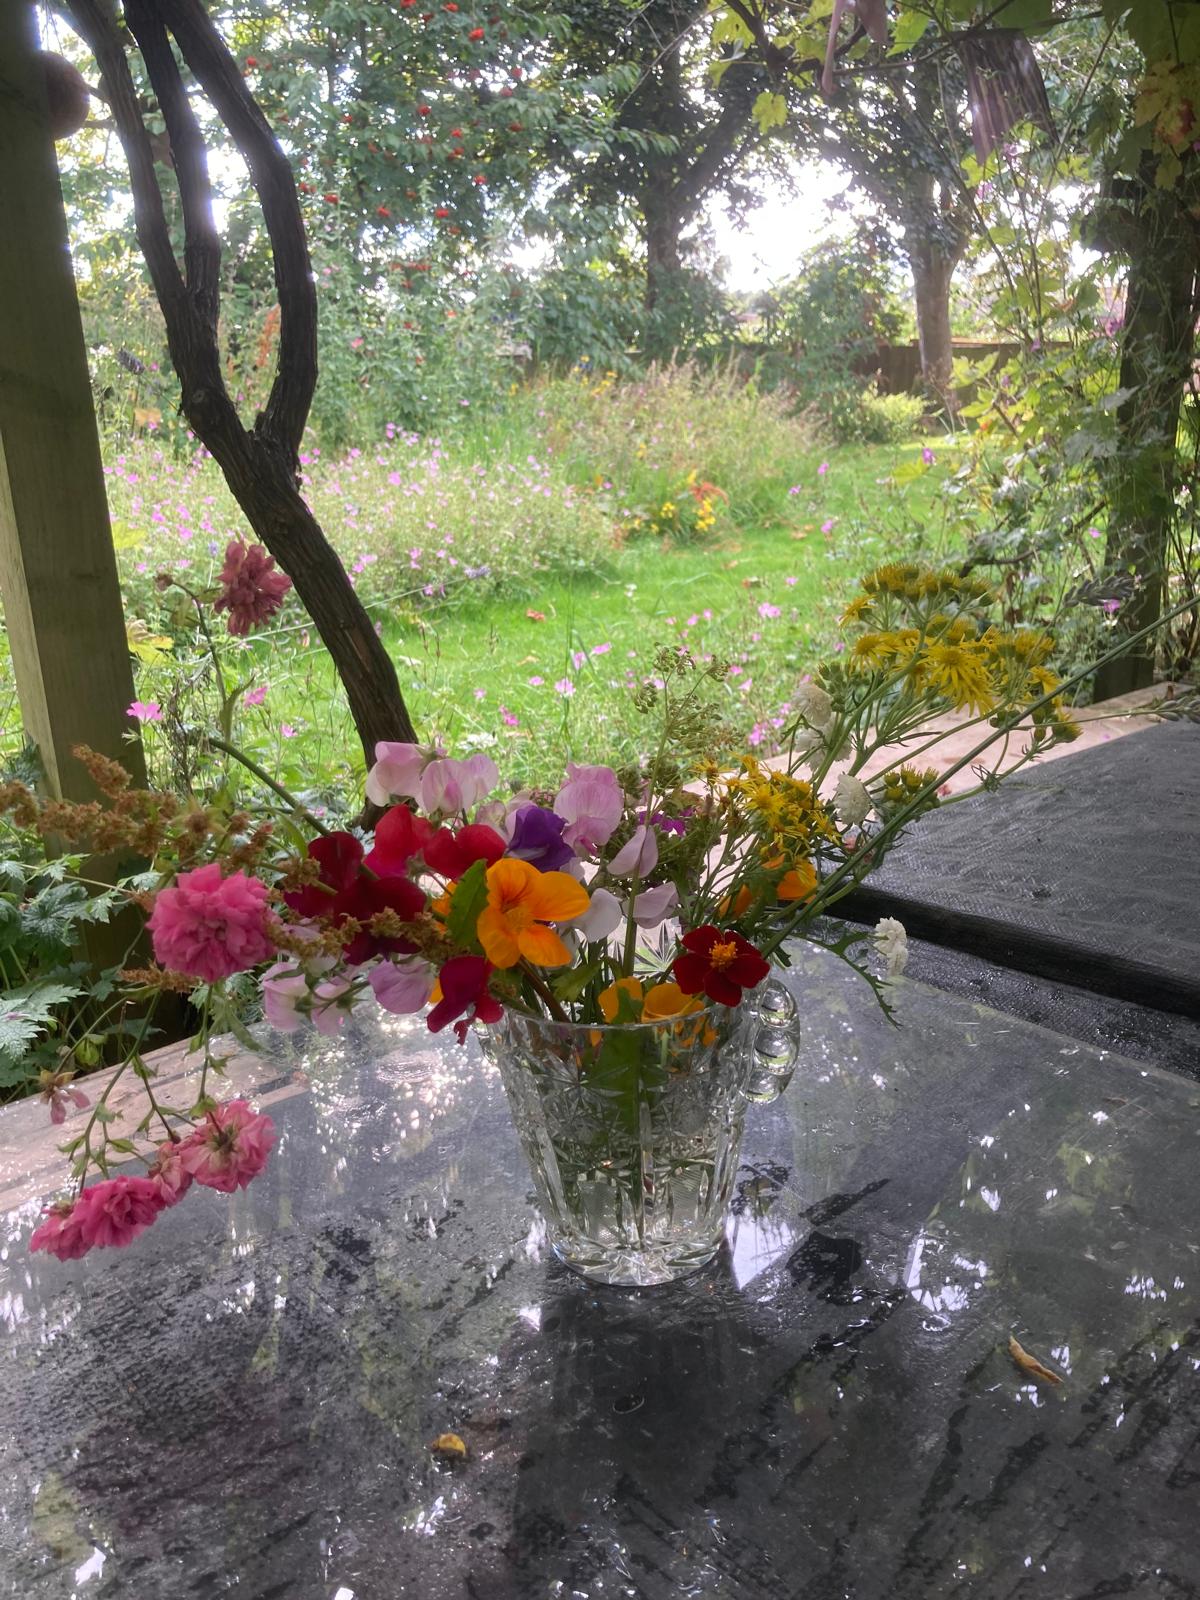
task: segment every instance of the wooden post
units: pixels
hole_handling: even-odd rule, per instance
[[[26,737],[37,746],[51,794],[76,801],[95,798],[94,787],[70,750],[81,742],[124,763],[138,786],[146,783],[141,741],[127,739],[134,690],[81,323],[68,246],[66,221],[48,120],[43,72],[35,52],[34,8],[24,0],[0,0],[0,401],[0,587]]]

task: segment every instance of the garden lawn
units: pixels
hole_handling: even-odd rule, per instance
[[[935,442],[935,463],[923,459],[921,442],[858,449],[815,446],[798,423],[750,398],[723,435],[715,406],[707,430],[682,404],[675,424],[661,389],[633,400],[591,392],[586,397],[597,434],[589,454],[587,432],[561,394],[527,396],[507,425],[464,435],[456,441],[423,440],[391,429],[386,440],[325,463],[315,449],[305,463],[305,488],[396,662],[406,700],[421,735],[452,749],[491,749],[515,784],[554,783],[566,759],[629,762],[643,752],[630,690],[652,676],[654,651],[666,643],[730,663],[725,695],[732,741],[766,755],[798,685],[821,655],[837,645],[837,614],[865,570],[904,551],[927,550],[948,450]],[[247,534],[212,462],[200,456],[179,462],[148,440],[112,458],[106,467],[153,781],[211,792],[223,762],[231,786],[247,798],[255,783],[235,766],[197,752],[196,737],[215,726],[218,702],[213,670],[185,584],[204,606],[227,541]],[[363,761],[339,686],[315,633],[293,600],[273,628],[243,642],[217,624],[222,668],[234,707],[232,741],[308,804],[333,815],[354,807],[361,792]],[[664,505],[698,504],[689,482],[712,483],[714,528],[647,532]],[[12,688],[3,715],[3,745],[10,754],[22,741]]]

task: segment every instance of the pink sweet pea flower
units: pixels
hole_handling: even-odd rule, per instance
[[[581,853],[595,853],[606,844],[620,822],[624,806],[624,794],[615,772],[610,767],[568,764],[567,781],[560,790],[553,805],[555,814],[566,819],[567,826],[563,833],[563,840]]]
[[[266,972],[261,981],[264,1011],[269,1024],[282,1032],[293,1032],[309,1020],[319,1033],[326,1036],[336,1035],[361,996],[353,990],[353,979],[344,977],[323,978],[318,976],[321,970],[333,965],[331,958],[318,958],[308,963],[312,978],[294,961],[279,962]]]
[[[264,1169],[275,1138],[274,1125],[270,1116],[254,1112],[246,1100],[236,1099],[210,1109],[203,1125],[182,1142],[179,1155],[185,1171],[199,1184],[227,1194],[244,1187]]]
[[[658,860],[658,850],[656,834],[652,827],[640,826],[607,866],[610,875],[618,877],[636,875],[644,879],[654,870]]]
[[[164,1205],[158,1186],[153,1180],[143,1177],[121,1176],[99,1182],[83,1190],[76,1202],[72,1218],[78,1222],[85,1249],[127,1246],[156,1220]]]
[[[419,792],[420,772],[432,753],[415,744],[380,740],[375,747],[375,763],[367,775],[365,790],[368,799],[377,805],[387,805],[392,798],[405,797],[415,798]]]
[[[29,1244],[30,1252],[44,1251],[64,1261],[81,1258],[89,1248],[82,1231],[81,1218],[76,1216],[76,1206],[71,1201],[62,1201],[51,1206],[45,1219],[32,1234]]]
[[[165,967],[210,983],[256,966],[274,953],[266,927],[269,892],[263,883],[240,870],[223,878],[219,864],[212,863],[179,875],[172,886],[159,891],[148,923],[156,959]]]
[[[484,800],[499,782],[498,770],[492,759],[484,755],[475,755],[465,760],[437,759],[429,762],[421,774],[419,797],[422,808],[428,813],[438,812],[449,815],[470,810]]]
[[[157,701],[145,702],[135,700],[127,709],[127,715],[143,723],[161,721],[163,716],[161,705]]]
[[[368,980],[380,1006],[391,1013],[405,1015],[417,1013],[423,1009],[432,994],[436,975],[431,965],[420,958],[412,958],[401,962],[382,962],[371,970]]]
[[[220,591],[213,608],[216,613],[229,612],[228,628],[231,635],[244,636],[255,626],[273,616],[282,605],[284,596],[292,587],[292,579],[275,570],[275,559],[260,545],[248,545],[236,538],[228,544],[219,578]]]

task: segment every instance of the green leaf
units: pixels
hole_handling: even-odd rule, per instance
[[[898,14],[893,30],[893,42],[888,53],[893,56],[900,54],[912,48],[924,34],[932,19],[926,14],[919,11],[903,9]]]
[[[453,942],[476,952],[481,948],[476,931],[479,916],[487,904],[486,862],[478,860],[464,873],[455,886],[447,922],[447,931]]]
[[[783,125],[787,119],[787,103],[784,95],[764,89],[755,100],[752,113],[760,131],[766,133],[770,128]]]

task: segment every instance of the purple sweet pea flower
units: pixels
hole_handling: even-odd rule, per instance
[[[567,822],[553,812],[532,803],[520,808],[515,815],[509,844],[506,856],[527,861],[541,871],[557,871],[575,860],[574,850],[561,838]]]

